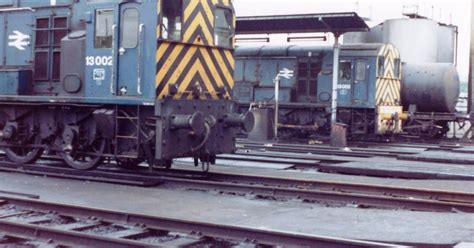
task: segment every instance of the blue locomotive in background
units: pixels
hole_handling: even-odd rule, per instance
[[[98,166],[104,158],[115,159],[118,163],[132,165],[145,161],[153,165],[169,167],[173,158],[182,157],[194,157],[196,162],[213,163],[217,154],[233,152],[235,148],[235,134],[242,128],[252,128],[252,116],[235,114],[231,96],[234,65],[233,50],[235,19],[234,9],[230,0],[168,0],[146,1],[104,0],[54,0],[50,1],[0,0],[0,119],[0,144],[10,160],[19,163],[32,163],[46,151],[59,154],[70,166],[79,169],[90,169]]]
[[[295,72],[295,77],[288,79],[282,78],[280,86],[280,118],[279,125],[281,134],[287,133],[291,135],[295,132],[308,130],[324,132],[329,130],[329,120],[331,109],[333,53],[332,48],[324,47],[291,45],[285,46],[270,46],[242,46],[237,49],[236,54],[237,61],[235,74],[236,86],[234,90],[234,97],[244,109],[252,102],[258,105],[272,104],[274,93],[273,79],[281,69],[286,68]],[[399,51],[391,44],[361,44],[342,46],[340,54],[338,82],[338,121],[350,125],[350,132],[355,135],[398,133],[402,132],[400,118],[403,114],[400,92],[401,82],[401,63]]]
[[[385,21],[366,32],[348,33],[344,35],[344,43],[341,47],[337,88],[337,122],[347,124],[350,136],[388,135],[401,133],[422,137],[441,137],[449,131],[449,123],[456,123],[462,128],[469,118],[469,114],[456,111],[460,87],[459,75],[455,66],[457,34],[457,27],[440,23],[424,18],[404,18]],[[250,108],[274,110],[274,78],[282,70],[294,71],[294,78],[280,78],[278,125],[280,136],[292,137],[297,134],[327,134],[330,130],[331,101],[332,91],[333,47],[290,44],[284,45],[260,44],[243,44],[236,48],[236,61],[234,98],[238,101],[242,112]],[[274,127],[273,118],[273,117],[258,118]],[[259,128],[259,133],[266,132]]]

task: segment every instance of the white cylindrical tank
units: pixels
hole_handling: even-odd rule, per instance
[[[370,32],[351,32],[344,35],[344,44],[359,43],[390,43],[396,46],[400,52],[402,62],[411,63],[451,63],[455,64],[455,56],[457,40],[457,27],[452,25],[445,25],[429,19],[414,19],[403,18],[401,19],[391,19],[371,28]]]
[[[383,43],[390,43],[396,46],[400,52],[402,61],[408,63],[431,63],[437,61],[438,39],[438,23],[427,19],[394,19],[385,21],[383,27]]]
[[[437,47],[440,49],[437,49],[437,62],[442,63],[450,63],[455,64],[455,57],[457,38],[457,27],[450,25],[440,25],[438,28],[438,43]]]
[[[401,100],[406,110],[411,105],[417,105],[417,111],[424,112],[454,112],[459,95],[460,84],[458,72],[453,64],[445,63],[429,63],[425,64],[403,64],[402,71]]]

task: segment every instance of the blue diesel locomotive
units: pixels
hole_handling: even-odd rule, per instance
[[[273,80],[280,70],[287,69],[296,73],[292,79],[281,78],[279,96],[279,135],[293,136],[297,133],[312,131],[323,133],[329,132],[330,126],[333,62],[333,47],[300,46],[296,45],[276,46],[272,45],[262,46],[239,46],[236,51],[236,66],[235,77],[236,85],[233,93],[234,99],[238,101],[242,111],[246,111],[251,103],[261,107],[274,105],[274,85]],[[337,121],[348,125],[351,135],[384,134],[400,133],[402,129],[402,122],[403,112],[400,93],[401,83],[401,67],[400,54],[396,48],[390,44],[354,44],[341,46],[338,81]]]
[[[252,126],[252,115],[238,115],[231,99],[231,91],[233,87],[235,15],[231,0],[167,0],[145,1],[109,0],[55,0],[47,1],[21,0],[0,0],[0,126],[0,144],[9,159],[18,163],[32,163],[46,152],[59,154],[69,166],[79,169],[91,169],[99,165],[104,158],[114,159],[120,164],[134,165],[146,161],[151,165],[170,167],[173,158],[184,157],[193,157],[196,163],[214,163],[216,154],[233,152],[235,148],[235,135],[242,128],[249,130]]]

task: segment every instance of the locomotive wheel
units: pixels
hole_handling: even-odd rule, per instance
[[[44,149],[42,148],[17,147],[16,147],[10,147],[5,149],[6,157],[11,161],[20,164],[26,164],[35,162],[36,160],[40,158],[44,151]],[[40,142],[38,137],[37,135],[34,139],[34,144],[38,145]]]
[[[105,149],[106,143],[105,139],[101,139],[95,141],[88,149],[75,152],[74,153],[62,152],[60,154],[66,163],[73,168],[81,170],[90,170],[95,168],[99,166],[105,158],[101,156]]]

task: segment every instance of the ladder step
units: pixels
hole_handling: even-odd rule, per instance
[[[116,138],[125,139],[138,139],[138,136],[118,136],[117,134]]]
[[[115,118],[122,120],[126,120],[124,119],[129,120],[138,120],[138,117],[130,117],[122,116],[118,116]]]

